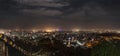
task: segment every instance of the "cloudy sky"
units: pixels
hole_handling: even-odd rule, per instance
[[[0,28],[5,28],[9,29],[14,28],[36,28],[53,27],[67,29],[71,28],[75,28],[91,29],[97,28],[108,29],[119,29],[120,27],[120,1],[118,0],[0,0]]]

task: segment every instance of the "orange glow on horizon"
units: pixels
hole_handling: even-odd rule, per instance
[[[0,30],[0,33],[3,34],[6,32],[4,30]]]
[[[59,31],[59,29],[55,27],[45,27],[43,30],[46,32],[50,32]]]
[[[44,31],[49,32],[53,32],[55,30],[51,29],[47,29]]]
[[[38,32],[38,30],[36,29],[31,30],[34,32]]]
[[[77,32],[81,31],[79,30],[81,29],[72,29],[72,31]]]

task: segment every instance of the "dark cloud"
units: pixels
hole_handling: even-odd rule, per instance
[[[120,21],[120,3],[118,0],[0,0],[0,25],[1,23],[0,27],[2,28],[17,27],[24,28],[28,28],[37,26],[39,27],[50,24],[52,26],[54,26],[64,28],[74,27],[87,28],[114,28],[119,29],[120,25],[119,21]]]

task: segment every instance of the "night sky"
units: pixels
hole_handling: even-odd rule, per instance
[[[120,1],[118,0],[0,0],[0,28],[9,29],[18,28],[22,29],[31,28],[39,28],[50,27],[57,28],[68,29],[73,28],[90,29],[96,29],[94,28],[101,29],[119,29],[120,27]]]

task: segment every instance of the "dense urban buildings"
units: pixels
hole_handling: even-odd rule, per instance
[[[120,55],[119,53],[120,47],[119,49],[120,42],[119,44],[120,40],[120,34],[119,32],[111,31],[96,32],[92,31],[56,31],[49,30],[45,31],[7,31],[3,33],[2,31],[0,37],[1,43],[3,43],[5,48],[6,49],[8,50],[3,51],[4,53],[5,51],[5,55],[12,56],[19,56],[17,55],[26,56],[95,56],[99,54],[99,55],[103,56],[107,55],[106,56],[114,55],[118,56]],[[112,51],[116,51],[117,52],[112,52]],[[113,48],[113,50],[110,49]],[[111,50],[111,52],[108,51]],[[108,49],[105,49],[106,48]],[[1,52],[2,53],[2,50]],[[100,53],[97,53],[98,52]]]
[[[118,0],[0,0],[0,56],[120,56],[120,1]]]

